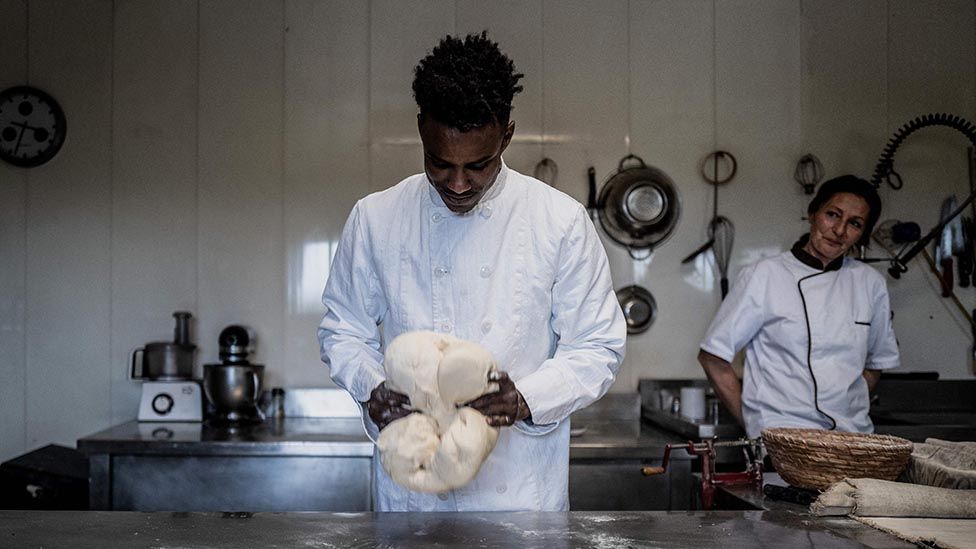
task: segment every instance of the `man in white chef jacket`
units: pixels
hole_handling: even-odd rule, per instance
[[[411,176],[389,189],[369,195],[356,204],[347,220],[323,296],[326,313],[318,331],[322,359],[330,367],[332,379],[363,405],[366,430],[374,440],[382,426],[408,413],[405,398],[384,386],[383,344],[408,331],[432,330],[479,343],[492,353],[500,369],[507,372],[500,382],[500,390],[470,403],[501,431],[496,446],[470,484],[443,494],[413,493],[393,482],[374,457],[376,511],[568,510],[569,414],[601,398],[611,385],[624,355],[626,326],[613,290],[606,253],[584,208],[572,198],[505,165],[502,156],[516,128],[510,116],[514,94],[522,90],[514,65],[484,33],[461,38],[447,37],[416,67],[413,89],[419,108],[417,123],[424,150],[424,173]]]

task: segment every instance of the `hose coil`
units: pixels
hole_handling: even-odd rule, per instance
[[[946,126],[957,130],[965,135],[976,149],[976,126],[964,118],[946,113],[932,113],[917,117],[897,130],[886,146],[877,163],[871,181],[875,187],[879,187],[883,177],[891,188],[897,190],[903,187],[901,177],[893,168],[894,155],[901,143],[911,134],[919,129],[931,126]]]

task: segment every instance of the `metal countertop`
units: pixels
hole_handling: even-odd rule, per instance
[[[290,456],[373,456],[373,444],[366,436],[359,418],[286,418],[279,421],[269,420],[262,423],[233,427],[213,425],[206,423],[155,423],[130,421],[79,439],[77,443],[78,449],[87,454],[207,455]],[[635,459],[660,458],[668,442],[679,443],[683,441],[679,436],[635,420],[601,420],[587,418],[573,421],[572,428],[584,430],[582,435],[571,437],[570,459]],[[675,455],[672,459],[683,459],[682,455]]]
[[[368,547],[383,546],[412,547],[538,547],[545,548],[576,547],[697,547],[840,548],[857,547],[898,548],[915,547],[849,519],[823,520],[781,511],[498,513],[236,513],[226,514],[180,513],[0,511],[0,547],[32,547],[43,546],[88,548],[137,547]]]

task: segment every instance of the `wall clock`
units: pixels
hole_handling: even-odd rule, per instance
[[[17,166],[30,167],[41,165],[55,156],[63,144],[66,132],[66,120],[60,105],[48,94],[38,89],[27,86],[17,86],[0,91],[0,159]]]

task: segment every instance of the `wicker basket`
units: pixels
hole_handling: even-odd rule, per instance
[[[821,490],[844,478],[871,478],[894,480],[905,468],[913,448],[912,442],[902,438],[886,435],[841,432],[815,429],[771,428],[762,430],[762,439],[776,470],[785,481],[796,487]]]

